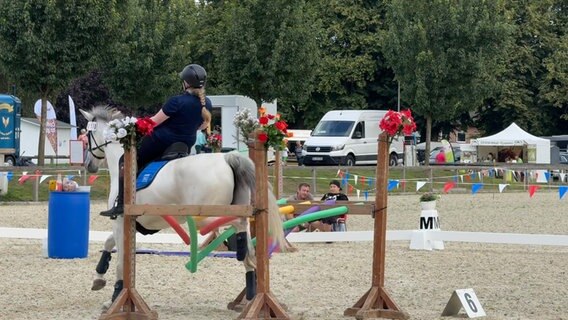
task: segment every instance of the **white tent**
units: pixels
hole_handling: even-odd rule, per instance
[[[528,133],[522,129],[517,124],[513,123],[509,127],[498,133],[490,136],[472,140],[472,144],[478,147],[478,155],[482,154],[491,148],[496,149],[502,149],[508,147],[519,147],[523,149],[526,156],[523,162],[533,163],[550,164],[550,140],[537,137]]]

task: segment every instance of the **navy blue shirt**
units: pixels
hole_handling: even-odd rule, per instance
[[[196,141],[196,133],[204,120],[201,114],[202,106],[198,96],[185,93],[180,95],[174,96],[169,99],[161,109],[169,118],[155,128],[151,136],[159,142],[168,145],[177,142],[185,142],[190,149]],[[212,107],[210,99],[206,97],[206,107],[211,113]]]

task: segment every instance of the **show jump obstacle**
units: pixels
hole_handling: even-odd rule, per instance
[[[135,225],[136,215],[163,215],[165,211],[169,215],[198,216],[251,216],[255,212],[254,230],[257,238],[257,295],[247,305],[237,319],[291,319],[270,290],[268,250],[268,211],[268,179],[266,161],[266,150],[256,137],[250,145],[251,149],[249,154],[255,163],[256,171],[256,190],[254,198],[254,207],[249,205],[232,205],[228,206],[212,205],[171,205],[165,206],[135,205],[136,152],[133,148],[125,153],[125,189],[124,242],[123,256],[124,260],[123,276],[124,287],[109,309],[99,319],[158,319],[157,311],[152,311],[135,288],[135,252],[136,248]],[[344,316],[353,316],[357,319],[375,318],[408,319],[408,314],[402,311],[389,295],[384,287],[387,209],[388,155],[388,142],[386,132],[379,136],[377,169],[375,211],[372,280],[371,288],[353,306],[344,311]],[[243,292],[233,301],[240,301]],[[255,131],[254,138],[259,133]]]

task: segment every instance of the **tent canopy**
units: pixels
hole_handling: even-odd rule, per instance
[[[477,139],[472,141],[472,144],[478,146],[478,149],[484,147],[496,147],[519,146],[536,149],[536,156],[535,163],[550,163],[550,140],[537,137],[525,131],[515,123],[512,123],[509,127],[498,133],[490,136]]]

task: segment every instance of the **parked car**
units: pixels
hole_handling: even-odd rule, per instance
[[[429,161],[430,164],[440,164],[442,163],[437,163],[436,158],[439,153],[443,151],[443,147],[436,147],[430,152]],[[460,162],[461,158],[461,150],[459,146],[452,146],[452,147],[454,154],[454,163],[456,163]]]

